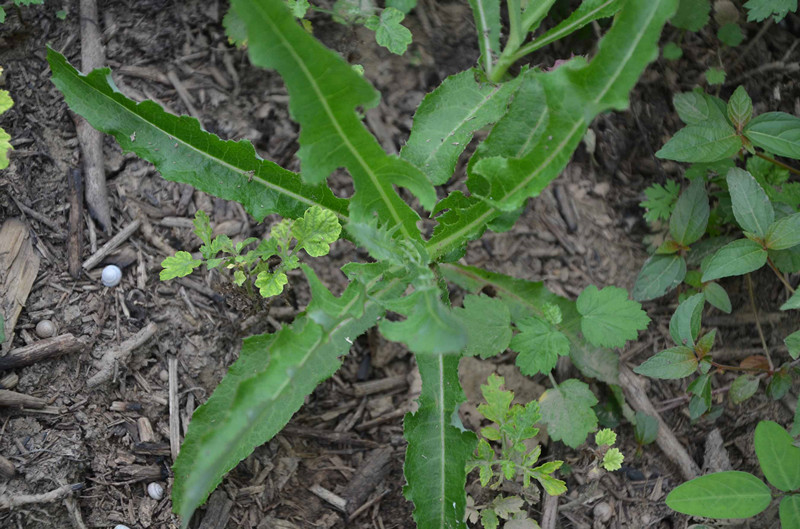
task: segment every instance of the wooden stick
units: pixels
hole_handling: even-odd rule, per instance
[[[95,362],[98,372],[87,380],[87,386],[91,388],[111,380],[113,375],[115,365],[126,362],[132,352],[150,339],[156,332],[158,328],[155,323],[151,322],[137,333],[120,344],[107,349],[99,360]]]
[[[689,480],[693,479],[700,474],[700,469],[696,462],[691,458],[683,446],[678,440],[670,428],[662,419],[648,398],[644,389],[643,379],[635,374],[624,364],[620,364],[620,383],[631,405],[635,410],[643,412],[656,418],[659,426],[656,442],[663,452],[674,464],[678,466],[684,479]]]
[[[177,459],[180,448],[180,425],[179,402],[178,388],[177,367],[177,357],[169,354],[168,359],[169,406],[169,438],[173,462]]]
[[[82,263],[82,268],[86,270],[90,270],[98,264],[108,255],[133,234],[141,226],[141,219],[135,219],[107,242],[91,256]]]
[[[0,510],[5,510],[32,504],[49,503],[63,498],[84,487],[84,483],[75,483],[62,486],[58,488],[42,494],[26,495],[18,495],[10,496],[5,494],[0,497]]]
[[[47,404],[47,400],[8,390],[0,390],[0,407],[27,408],[44,408]]]
[[[83,225],[82,221],[83,201],[83,184],[81,171],[78,169],[74,169],[70,172],[69,181],[69,203],[70,201],[68,248],[68,266],[70,275],[76,279],[80,277],[81,271],[81,258],[83,251]]]
[[[26,346],[17,348],[10,351],[8,355],[0,358],[0,370],[7,370],[34,364],[42,360],[68,353],[76,352],[80,350],[83,344],[69,333],[38,341]]]
[[[112,228],[103,158],[103,137],[102,133],[93,128],[81,117],[75,116],[76,126],[82,153],[85,176],[86,199],[90,212],[106,232],[110,233]],[[102,42],[102,37],[99,29],[96,0],[80,0],[81,50],[81,67],[84,73],[88,74],[91,70],[104,66],[105,60]]]

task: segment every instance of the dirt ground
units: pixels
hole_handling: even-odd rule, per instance
[[[51,319],[59,336],[70,332],[81,344],[74,352],[1,373],[3,387],[45,400],[43,408],[0,408],[0,453],[16,467],[13,476],[0,476],[0,502],[76,484],[75,491],[53,500],[0,510],[0,528],[112,527],[122,523],[133,529],[179,527],[169,500],[172,458],[194,408],[203,403],[237,355],[243,336],[272,330],[292,320],[309,299],[301,277],[294,276],[289,294],[257,307],[213,274],[195,272],[191,279],[162,283],[158,278],[161,260],[175,249],[197,249],[190,221],[197,209],[208,211],[217,232],[240,238],[263,235],[274,218],[257,225],[240,207],[162,179],[149,164],[122,152],[112,138],[105,138],[104,149],[114,235],[138,221],[139,225],[115,252],[74,280],[68,272],[69,175],[82,167],[75,122],[51,80],[45,57],[46,43],[80,65],[79,2],[67,0],[19,9],[6,5],[7,19],[0,27],[0,64],[6,71],[0,86],[10,92],[16,105],[0,119],[14,146],[10,167],[0,173],[0,223],[14,217],[23,220],[41,264],[7,350],[37,342],[36,323]],[[656,159],[653,154],[680,126],[671,104],[671,94],[704,85],[703,72],[720,61],[728,66],[728,81],[718,92],[724,98],[742,83],[755,102],[756,113],[774,109],[800,115],[798,74],[800,18],[791,14],[782,24],[743,24],[747,40],[737,49],[720,50],[712,28],[683,36],[684,58],[652,63],[635,90],[629,112],[603,114],[594,121],[595,147],[581,146],[561,178],[530,203],[514,230],[471,243],[465,262],[521,278],[544,281],[552,291],[574,299],[586,285],[631,287],[645,258],[648,230],[638,204],[647,185],[680,175],[683,167]],[[411,505],[402,497],[403,415],[412,405],[419,383],[411,354],[371,333],[358,339],[340,372],[314,392],[284,431],[241,463],[193,519],[192,528],[412,528]],[[98,11],[107,61],[119,90],[136,100],[151,98],[173,113],[195,113],[205,129],[227,139],[249,138],[261,155],[295,171],[298,128],[288,117],[286,91],[277,75],[251,67],[245,53],[229,46],[221,22],[228,4],[218,1],[98,0]],[[422,0],[406,22],[415,37],[408,53],[399,58],[378,47],[368,32],[335,24],[325,15],[311,15],[316,36],[365,69],[365,75],[383,94],[382,104],[367,114],[367,123],[386,150],[396,153],[407,137],[417,103],[447,76],[472,66],[479,54],[467,2]],[[586,454],[545,440],[545,454],[564,459],[571,468],[555,528],[685,528],[688,518],[671,512],[662,502],[667,492],[684,479],[655,444],[638,452],[629,423],[616,426],[626,458],[624,469],[593,481],[588,479]],[[768,418],[790,425],[793,402],[774,402],[759,394],[743,406],[733,407],[719,394],[724,411],[716,420],[689,421],[685,382],[647,381],[647,396],[698,466],[717,470],[727,467],[758,472],[751,439],[757,420]],[[537,397],[550,382],[523,377],[507,354],[486,361],[466,360],[460,370],[469,401],[461,411],[466,425],[474,427],[479,385],[496,370],[523,402]],[[726,282],[735,308],[730,316],[710,309],[703,323],[719,328],[722,355],[739,360],[761,347],[743,284]],[[621,357],[631,367],[668,344],[668,322],[677,300],[671,297],[644,304],[654,323]],[[780,287],[773,277],[756,275],[758,308],[768,344],[778,347],[793,322],[776,310]],[[348,519],[310,491],[315,485],[347,497],[352,481],[370,468],[373,482],[357,515]],[[342,263],[365,257],[340,241],[329,256],[311,263],[331,289],[343,288]],[[549,66],[557,59],[592,51],[598,25],[533,58],[536,65]],[[146,338],[124,362],[113,363],[108,381],[89,387],[98,360],[134,336]],[[83,210],[84,261],[110,238]],[[106,262],[123,268],[122,283],[113,289],[101,286],[98,275]],[[739,527],[777,527],[775,510]],[[167,491],[159,501],[147,495],[147,484],[158,483]],[[337,192],[348,192],[342,174],[330,179]],[[559,378],[578,374],[566,363],[558,367]],[[663,38],[675,41],[679,31],[667,26]],[[468,491],[476,493],[476,475],[468,477]],[[729,375],[716,378],[719,389],[730,383]],[[55,17],[59,8],[68,11],[64,21]],[[593,386],[601,396],[608,393],[599,382]],[[539,505],[530,514],[540,520]]]

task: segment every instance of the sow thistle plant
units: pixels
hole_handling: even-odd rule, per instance
[[[154,163],[163,176],[225,199],[238,201],[258,222],[271,213],[283,217],[266,239],[235,242],[221,236],[212,239],[207,217],[199,212],[195,226],[203,245],[198,258],[182,252],[164,261],[164,278],[188,274],[202,264],[231,270],[234,281],[268,295],[281,291],[288,270],[299,267],[310,287],[311,301],[293,323],[271,333],[245,338],[239,357],[210,398],[194,414],[174,468],[173,506],[185,524],[231,468],[282,429],[319,383],[334,375],[355,338],[375,325],[385,338],[405,344],[414,355],[423,381],[418,410],[405,416],[405,496],[414,503],[414,518],[420,529],[465,527],[466,469],[479,443],[475,434],[462,428],[456,412],[464,397],[456,372],[462,355],[494,356],[510,347],[525,375],[545,374],[552,384],[536,404],[551,437],[576,448],[597,428],[596,399],[587,383],[576,378],[557,381],[551,372],[560,356],[568,356],[583,374],[605,384],[619,384],[617,352],[650,321],[624,289],[587,287],[574,302],[555,295],[537,283],[458,263],[470,242],[488,230],[507,231],[520,216],[528,199],[539,194],[563,170],[597,113],[628,107],[628,94],[646,66],[656,57],[660,32],[677,1],[586,0],[571,15],[548,31],[537,30],[555,0],[507,3],[509,33],[502,46],[499,0],[471,0],[480,44],[479,66],[449,77],[420,103],[409,139],[397,157],[386,154],[362,123],[362,110],[377,105],[380,94],[351,65],[316,41],[282,0],[233,0],[231,10],[243,24],[250,61],[255,66],[276,70],[288,87],[290,116],[300,125],[299,175],[259,157],[248,141],[223,140],[201,129],[195,118],[171,116],[153,101],[133,102],[115,88],[107,68],[80,75],[59,52],[47,50],[54,81],[70,107],[98,129],[114,136],[122,148]],[[516,76],[507,73],[514,62],[598,19],[615,16],[592,58],[574,57],[547,71],[523,67]],[[324,255],[340,233],[370,254],[372,262],[346,264],[342,269],[349,282],[340,297],[334,296],[303,261],[301,248],[311,257]],[[466,190],[437,194],[435,186],[451,183],[457,161],[477,129],[492,128],[467,165]],[[348,170],[356,190],[349,199],[338,198],[324,182],[339,167]],[[450,307],[449,292],[453,284],[467,292],[462,306]],[[421,213],[437,221],[431,235],[417,228]],[[413,203],[404,202],[396,188],[401,186],[413,196]]]

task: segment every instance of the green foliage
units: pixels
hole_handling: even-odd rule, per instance
[[[518,404],[512,405],[514,394],[502,388],[504,378],[492,373],[485,385],[480,385],[485,402],[478,406],[478,411],[494,425],[480,429],[482,437],[479,442],[473,459],[467,462],[467,472],[478,469],[481,486],[497,489],[506,481],[512,481],[521,476],[524,488],[528,488],[533,480],[538,481],[548,495],[560,495],[567,491],[564,482],[553,477],[552,473],[561,467],[563,461],[553,461],[537,466],[541,451],[540,444],[529,450],[524,441],[534,438],[540,430],[534,426],[542,418],[537,401],[532,401],[523,406]],[[500,500],[496,498],[490,505],[481,509],[481,520],[484,527],[497,527],[498,518],[507,519],[522,508],[522,500],[514,496]],[[499,456],[495,451],[490,442],[499,443]]]
[[[710,17],[711,5],[710,0],[680,0],[678,9],[674,16],[670,19],[670,23],[676,27],[690,31],[698,31],[708,23]]]
[[[0,345],[4,342],[6,338],[5,333],[5,321],[4,317],[1,313],[0,316]]]
[[[198,212],[194,230],[203,243],[197,255],[181,253],[165,261],[165,276],[183,276],[201,264],[232,272],[234,283],[267,296],[282,291],[289,270],[301,267],[311,288],[311,303],[293,323],[271,334],[246,339],[240,356],[214,394],[196,411],[174,470],[173,506],[187,526],[190,516],[232,467],[282,428],[319,382],[333,375],[355,337],[376,325],[385,338],[406,344],[415,355],[423,382],[418,411],[405,417],[407,498],[414,502],[414,518],[420,528],[464,527],[466,463],[476,448],[476,437],[462,428],[456,411],[463,398],[456,371],[462,354],[492,355],[511,345],[525,371],[550,373],[558,357],[567,353],[582,374],[607,383],[618,384],[618,356],[606,347],[620,347],[648,323],[647,317],[622,289],[589,287],[575,303],[551,294],[540,284],[453,264],[486,229],[508,230],[522,212],[528,199],[539,194],[564,168],[595,115],[628,105],[628,94],[645,67],[657,56],[657,44],[663,24],[675,9],[676,1],[631,2],[588,0],[562,22],[526,44],[527,34],[537,29],[553,2],[510,3],[508,38],[501,51],[499,2],[473,0],[480,23],[481,67],[455,75],[427,97],[417,113],[409,141],[399,157],[386,154],[362,123],[363,111],[377,104],[379,93],[339,55],[323,47],[297,18],[310,8],[301,0],[234,0],[224,23],[233,41],[245,45],[252,65],[277,70],[288,87],[290,113],[299,126],[301,177],[257,156],[249,141],[225,141],[202,130],[195,119],[169,115],[153,102],[134,103],[116,89],[106,68],[82,76],[56,51],[47,51],[53,79],[70,107],[97,128],[113,135],[123,148],[153,162],[166,178],[191,184],[203,191],[241,203],[260,222],[268,213],[282,216],[265,240],[214,237],[208,216]],[[546,391],[540,403],[508,408],[497,431],[519,446],[534,433],[539,412],[553,437],[578,447],[596,427],[595,398],[587,384],[571,378]],[[591,61],[579,56],[552,70],[523,69],[516,78],[507,74],[509,66],[531,52],[599,18],[616,16]],[[334,297],[299,259],[302,248],[312,257],[324,255],[340,234],[340,224],[349,240],[367,251],[374,262],[347,264],[342,268],[349,282],[341,297]],[[381,12],[371,3],[338,0],[332,7],[337,18],[371,24],[390,45],[404,45],[407,35],[398,36],[400,16],[415,5],[411,0],[388,2]],[[505,479],[521,475],[524,485],[535,479],[550,493],[564,492],[563,484],[549,475],[559,467],[554,461],[536,466],[540,453],[523,449],[506,454],[499,470]],[[438,201],[435,186],[449,181],[458,159],[475,131],[493,125],[492,131],[467,165],[466,190],[447,193]],[[340,167],[351,175],[355,191],[350,199],[336,198],[323,182]],[[506,527],[531,527],[513,502],[493,502],[494,521],[507,520]],[[421,209],[434,213],[437,225],[427,241],[417,224]],[[462,307],[451,308],[447,280],[469,290]],[[495,453],[486,437],[477,447],[481,459]],[[411,191],[418,209],[403,200],[396,187]],[[493,286],[496,296],[477,295],[484,286]],[[612,467],[620,460],[611,450],[607,464]]]
[[[394,54],[400,55],[404,54],[408,46],[412,41],[412,36],[410,31],[400,24],[405,17],[405,13],[393,7],[387,7],[381,12],[380,16],[372,15],[366,19],[364,26],[371,30],[375,31],[376,42],[380,45],[385,47]]]
[[[748,21],[755,21],[759,22],[773,15],[775,22],[779,22],[790,12],[796,12],[798,7],[798,0],[749,0],[743,5],[748,11]]]
[[[9,164],[8,152],[13,149],[10,143],[11,136],[0,127],[0,170],[7,168]],[[8,110],[13,106],[13,102],[8,91],[0,90],[0,114],[2,114]],[[2,67],[0,67],[0,75],[2,75]]]
[[[770,488],[754,475],[738,471],[728,471],[701,476],[681,485],[670,492],[666,499],[667,505],[674,510],[688,515],[722,519],[748,518],[757,515],[768,507],[772,499]],[[783,492],[792,492],[800,488],[800,449],[793,445],[793,438],[779,425],[771,421],[761,421],[756,428],[754,442],[757,457],[762,470],[768,482]],[[796,501],[797,495],[787,495],[781,500],[779,514],[782,527],[786,529],[797,527],[799,507]]]
[[[675,180],[667,180],[663,186],[657,183],[653,184],[644,191],[647,200],[641,202],[639,205],[647,210],[644,216],[645,220],[651,223],[661,220],[665,220],[669,219],[680,193],[680,186]]]

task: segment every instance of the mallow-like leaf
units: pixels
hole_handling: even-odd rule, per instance
[[[568,379],[560,384],[555,388],[548,389],[539,399],[541,413],[544,421],[548,427],[548,433],[553,440],[561,440],[570,447],[576,448],[584,442],[589,432],[593,431],[597,425],[597,418],[592,408],[598,401],[587,385],[577,379]]]
[[[582,316],[575,308],[575,302],[556,295],[546,289],[542,282],[532,282],[488,271],[475,267],[453,264],[444,264],[440,268],[444,277],[471,292],[478,292],[486,287],[490,287],[497,292],[497,296],[507,305],[511,313],[511,318],[516,324],[534,315],[544,320],[548,320],[548,308],[556,307],[561,314],[561,322],[553,326],[568,339],[570,344],[570,357],[573,362],[584,375],[612,384],[619,384],[618,356],[611,350],[591,345],[580,336]]]
[[[628,94],[646,65],[658,56],[657,41],[664,23],[675,9],[676,0],[659,0],[650,2],[628,2],[619,12],[612,27],[600,43],[598,52],[588,65],[583,59],[576,58],[553,70],[537,75],[543,87],[550,116],[545,132],[526,156],[511,159],[500,157],[484,158],[474,166],[473,172],[489,183],[489,191],[479,193],[483,198],[461,214],[456,222],[443,227],[431,240],[428,245],[432,258],[437,258],[461,247],[467,238],[481,234],[481,227],[500,213],[496,210],[511,211],[517,209],[528,197],[536,195],[561,172],[584,135],[591,121],[597,113],[613,108],[620,109],[628,107]]]
[[[405,17],[405,13],[391,6],[387,6],[381,13],[380,16],[374,15],[369,17],[365,23],[365,27],[375,31],[376,42],[390,51],[395,54],[400,55],[404,54],[408,46],[412,41],[412,33],[405,27],[401,23]]]
[[[341,364],[341,356],[349,350],[353,339],[375,324],[383,310],[377,303],[368,300],[361,285],[353,282],[338,299],[325,289],[310,268],[302,266],[312,290],[312,301],[304,315],[274,334],[251,337],[245,341],[240,356],[208,401],[195,412],[179,455],[173,468],[176,477],[172,495],[174,510],[181,516],[183,527],[187,527],[193,511],[203,503],[225,474],[256,447],[264,443],[280,431],[318,384],[332,375]],[[389,283],[372,298],[397,296],[403,284]]]
[[[579,296],[576,302],[577,311],[583,316],[581,323],[581,329],[587,340],[596,345],[607,347],[622,347],[629,340],[635,339],[638,335],[637,331],[646,329],[650,319],[642,309],[639,303],[628,299],[627,290],[612,286],[608,286],[599,291],[595,285],[589,285]]]
[[[465,398],[458,379],[458,369],[459,355],[416,355],[422,381],[422,392],[419,398],[419,408],[416,412],[407,414],[404,421],[404,436],[408,442],[404,467],[407,484],[404,488],[404,496],[414,503],[413,517],[419,529],[446,529],[467,528],[464,517],[466,502],[466,463],[471,457],[477,443],[476,435],[462,427],[458,414],[458,406]]]
[[[510,346],[514,351],[518,352],[516,363],[522,373],[529,376],[537,375],[537,373],[548,374],[555,368],[558,358],[569,354],[570,343],[567,337],[548,322],[536,317],[530,317],[516,322],[517,328],[521,331],[512,340]]]
[[[423,174],[408,162],[385,153],[376,140],[366,129],[356,113],[356,107],[371,107],[378,103],[379,93],[336,53],[326,48],[298,25],[282,0],[233,0],[232,7],[245,22],[248,32],[248,50],[251,62],[257,66],[277,70],[286,84],[290,97],[289,103],[292,116],[301,126],[299,156],[304,180],[314,183],[321,183],[338,167],[346,167],[353,178],[355,189],[350,205],[350,214],[358,219],[369,219],[375,212],[384,225],[391,227],[399,225],[404,238],[420,238],[416,223],[419,217],[396,193],[392,184],[405,187],[415,194],[426,209],[431,209],[435,201],[435,192]]]
[[[469,295],[464,298],[463,308],[453,309],[453,314],[460,319],[467,333],[467,342],[464,352],[467,355],[487,358],[502,353],[509,345],[512,338],[511,319],[509,309],[501,300],[483,295]]]
[[[722,519],[749,518],[763,511],[770,504],[772,497],[770,490],[761,480],[749,473],[738,471],[729,471],[710,474],[696,478],[677,487],[670,492],[665,501],[671,509],[688,515]]]
[[[401,149],[401,157],[410,162],[424,172],[434,185],[441,185],[448,181],[452,175],[459,156],[470,141],[474,132],[500,119],[506,112],[509,100],[519,85],[520,78],[501,84],[494,85],[487,81],[478,69],[469,69],[447,78],[432,92],[425,97],[415,113],[413,126],[407,144]]]
[[[66,61],[65,57],[49,47],[47,57],[52,73],[52,81],[61,92],[71,109],[85,118],[95,128],[115,137],[123,150],[132,152],[154,164],[165,179],[189,184],[200,190],[225,199],[240,202],[255,219],[260,221],[268,214],[276,213],[284,217],[297,218],[310,206],[317,205],[330,210],[343,219],[347,217],[347,201],[337,198],[325,185],[310,185],[302,182],[299,176],[259,157],[251,143],[245,140],[225,141],[203,130],[196,119],[186,116],[179,117],[165,112],[159,105],[151,101],[136,103],[122,94],[114,84],[107,68],[97,69],[87,75],[82,75]]]

